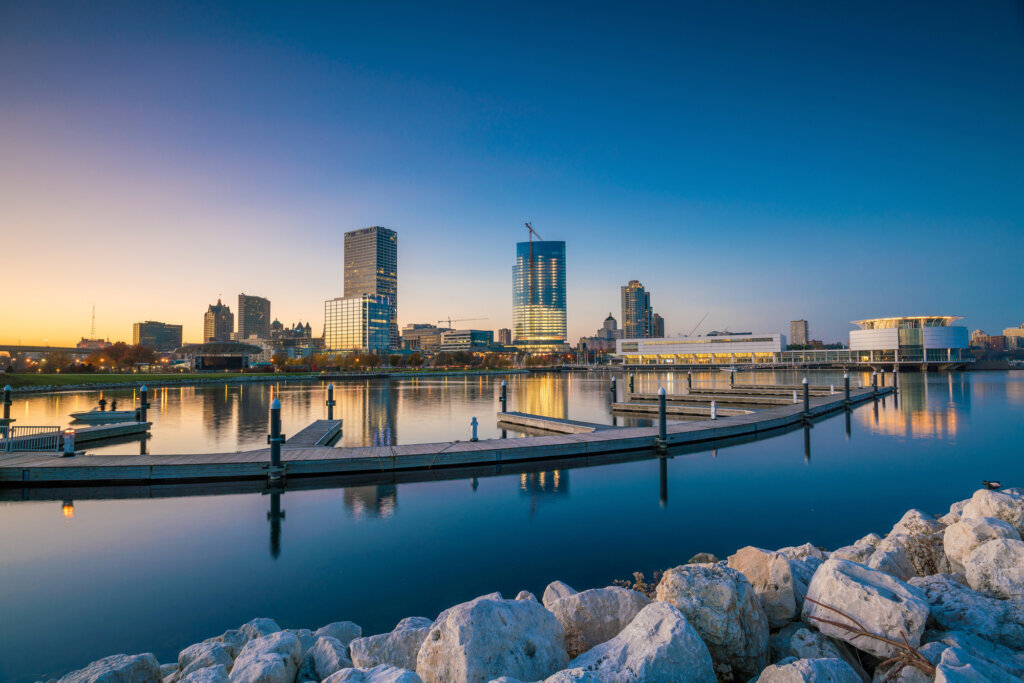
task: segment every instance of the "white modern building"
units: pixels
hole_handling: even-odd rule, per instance
[[[960,361],[963,353],[969,346],[968,328],[952,324],[961,318],[957,316],[902,316],[852,321],[859,329],[850,332],[850,349],[861,362],[898,363],[946,363]]]
[[[786,337],[778,333],[766,334],[732,334],[671,338],[654,338],[622,339],[616,341],[616,353],[626,364],[683,365],[717,365],[770,364],[776,362],[776,355],[786,349]]]

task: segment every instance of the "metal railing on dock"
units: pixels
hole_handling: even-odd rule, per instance
[[[58,451],[60,447],[60,439],[61,431],[60,427],[50,426],[25,426],[4,425],[0,427],[0,452],[43,451]]]

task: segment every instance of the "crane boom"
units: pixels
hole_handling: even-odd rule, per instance
[[[695,331],[697,330],[707,317],[710,313],[711,312],[709,312],[704,315],[687,336],[692,336]]]
[[[439,323],[447,323],[449,328],[451,328],[453,322],[477,321],[481,320],[485,320],[489,319],[485,317],[481,318],[455,319],[451,319],[450,317],[446,319],[442,319],[437,321]]]
[[[543,238],[533,229],[531,221],[524,224],[528,228],[529,246],[529,272],[530,304],[536,304],[534,265],[534,258],[532,242],[535,234],[539,241],[543,241]]]

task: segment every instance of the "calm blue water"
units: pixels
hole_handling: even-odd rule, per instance
[[[903,375],[901,402],[862,406],[851,414],[849,436],[842,413],[810,429],[810,456],[806,458],[804,430],[669,458],[662,488],[659,459],[444,481],[288,491],[278,498],[285,515],[276,525],[268,518],[273,496],[256,493],[120,500],[73,499],[73,518],[65,517],[61,500],[0,502],[0,679],[18,681],[58,675],[110,653],[154,651],[161,661],[173,661],[180,648],[259,616],[273,616],[283,627],[314,627],[345,618],[361,624],[366,634],[386,631],[406,615],[434,616],[447,606],[496,589],[509,596],[524,588],[539,594],[550,580],[561,579],[580,589],[679,564],[701,550],[724,556],[747,544],[772,547],[810,542],[833,549],[873,531],[885,532],[910,506],[941,513],[987,479],[1024,484],[1024,372]],[[388,438],[397,443],[466,437],[468,417],[477,414],[489,437],[498,434],[493,419],[498,379],[426,387],[405,383],[345,387],[346,444]],[[206,441],[226,451],[264,442],[267,388],[185,390],[176,400],[168,396],[148,444],[153,453]],[[513,408],[608,423],[606,378],[516,377]],[[323,413],[319,386],[281,387],[291,431]],[[26,424],[61,414],[74,397],[64,395],[56,412],[53,397],[38,397],[17,405]],[[839,373],[811,373],[812,383],[838,381]],[[792,381],[795,375],[765,373],[759,381]],[[644,378],[645,387],[669,382],[667,376]],[[136,443],[119,445],[126,454],[139,451]],[[700,382],[724,382],[709,373]],[[381,419],[383,401],[392,403]]]

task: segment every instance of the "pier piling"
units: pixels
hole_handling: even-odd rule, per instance
[[[139,391],[140,396],[139,417],[139,422],[146,422],[149,405],[148,400],[148,389],[144,384]]]
[[[729,373],[730,379],[730,388],[734,387],[735,383],[734,382],[735,371],[734,369],[730,369],[730,375]]]
[[[3,417],[6,422],[10,419],[10,411],[12,403],[11,395],[12,391],[12,387],[10,385],[6,385],[3,390]]]
[[[848,372],[844,374],[844,403],[848,405],[850,402],[850,377]]]
[[[659,409],[658,413],[659,429],[659,439],[663,445],[667,440],[667,405],[666,392],[664,387],[660,387],[658,393]]]
[[[275,398],[271,405],[270,416],[270,433],[268,436],[268,442],[270,445],[270,451],[271,461],[268,475],[271,480],[277,480],[281,478],[283,473],[283,468],[281,464],[281,445],[285,443],[286,439],[285,435],[281,433],[281,405],[279,399]]]
[[[631,373],[629,379],[629,390],[630,394],[634,393],[635,389],[635,375]]]
[[[711,401],[710,408],[710,420],[717,420],[717,406],[716,401]]]
[[[327,398],[326,402],[327,412],[327,420],[333,420],[334,407],[336,403],[334,399],[334,386],[332,382],[327,388]]]
[[[507,410],[507,381],[502,379],[500,394],[501,412],[506,414]]]
[[[612,376],[611,380],[610,395],[610,399],[613,404],[617,401],[617,395],[616,378]]]
[[[687,370],[687,386],[688,390],[693,388],[692,387],[692,371]]]
[[[871,377],[872,394],[877,397],[878,391],[878,377],[877,372],[873,371]]]
[[[806,417],[810,414],[809,397],[810,397],[809,388],[809,383],[808,378],[804,377],[802,382],[803,386],[803,411]]]

